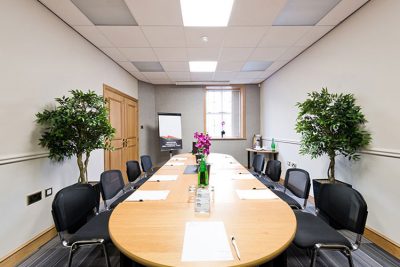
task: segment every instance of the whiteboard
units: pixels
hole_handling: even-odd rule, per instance
[[[159,130],[160,142],[160,147],[161,151],[165,151],[176,150],[182,149],[182,134],[181,113],[158,113]]]

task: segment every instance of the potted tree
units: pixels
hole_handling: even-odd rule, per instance
[[[313,179],[314,198],[318,207],[318,195],[320,187],[322,183],[330,183],[341,182],[336,180],[335,173],[335,160],[337,155],[342,155],[351,160],[357,160],[360,158],[359,151],[370,143],[371,139],[370,133],[365,130],[365,124],[367,121],[361,111],[361,107],[355,104],[355,99],[353,94],[332,94],[328,92],[327,88],[322,88],[321,92],[313,92],[308,94],[308,99],[301,103],[297,103],[299,110],[295,128],[297,133],[301,134],[301,139],[300,154],[309,154],[312,158],[316,158],[326,154],[329,158],[329,166],[327,172],[328,179]]]
[[[44,130],[41,136],[39,144],[43,147],[49,149],[49,158],[56,161],[62,161],[73,156],[76,156],[79,169],[79,174],[78,183],[88,183],[87,173],[87,169],[91,152],[96,149],[111,149],[109,140],[113,137],[115,130],[111,125],[108,119],[108,112],[104,98],[92,91],[85,92],[78,90],[73,90],[69,92],[73,95],[69,97],[64,96],[60,98],[55,99],[58,104],[55,108],[45,110],[36,114],[37,122],[39,125],[44,126]]]

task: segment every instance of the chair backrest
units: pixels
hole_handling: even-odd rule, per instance
[[[196,146],[196,142],[192,142],[192,154],[197,154],[198,152],[198,148]]]
[[[141,165],[144,172],[146,172],[151,171],[153,167],[151,159],[152,158],[148,155],[142,155],[141,158]]]
[[[260,174],[263,170],[265,161],[264,158],[264,156],[260,154],[257,154],[256,156],[255,154],[252,165],[253,169],[255,172]]]
[[[275,182],[279,182],[280,181],[281,171],[281,162],[278,160],[270,160],[267,162],[266,169],[266,174],[271,180]]]
[[[300,198],[307,199],[308,199],[311,184],[310,179],[309,173],[306,171],[302,169],[296,168],[291,168],[286,171],[286,172],[284,185],[286,189],[288,189],[296,196]]]
[[[86,223],[89,216],[93,216],[95,214],[94,209],[97,204],[97,195],[93,187],[89,184],[75,184],[62,189],[56,194],[52,203],[52,214],[55,225],[58,232],[68,231],[69,233],[73,233]]]
[[[333,227],[337,229],[346,229],[358,234],[363,234],[368,213],[368,209],[367,204],[361,194],[356,190],[346,185],[338,184],[323,184],[320,190],[319,197],[320,205],[318,215],[324,219]]]
[[[130,182],[134,182],[139,176],[140,178],[141,172],[140,166],[138,161],[132,160],[133,161],[128,161],[126,162],[127,172],[128,179]]]
[[[104,201],[111,199],[115,196],[123,189],[125,185],[124,183],[122,174],[120,170],[109,170],[103,172],[100,177],[101,189],[102,197]]]

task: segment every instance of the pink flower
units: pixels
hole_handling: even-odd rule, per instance
[[[207,134],[195,132],[194,134],[194,138],[198,139],[195,145],[200,153],[203,153],[208,155],[210,152],[210,148],[211,144],[209,135]]]

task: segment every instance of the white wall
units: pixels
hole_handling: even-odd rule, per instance
[[[2,0],[0,6],[0,65],[2,97],[0,99],[0,123],[2,127],[0,134],[1,145],[0,164],[11,158],[18,156],[34,156],[44,151],[38,144],[39,130],[35,123],[35,114],[54,102],[54,98],[67,94],[70,89],[93,90],[102,95],[103,82],[136,98],[138,98],[137,80],[130,75],[70,28],[38,2],[30,0]],[[53,197],[59,189],[77,181],[78,171],[74,160],[59,164],[52,163],[46,158],[0,165],[0,209],[2,213],[0,233],[0,259],[53,224],[50,212]],[[91,158],[89,176],[91,180],[96,180],[103,169],[103,151],[95,151]],[[26,206],[26,195],[53,186],[53,196],[29,206]]]
[[[400,215],[398,211],[400,179],[400,170],[397,166],[400,162],[400,122],[398,108],[400,97],[398,74],[400,67],[400,15],[400,0],[373,0],[366,5],[313,46],[263,83],[261,93],[261,120],[263,136],[270,138],[274,137],[284,142],[279,142],[280,158],[285,164],[287,160],[296,162],[298,167],[307,169],[313,178],[325,178],[328,164],[327,158],[312,160],[307,156],[298,155],[300,137],[293,131],[297,114],[296,102],[304,101],[307,97],[307,93],[327,86],[331,92],[353,93],[368,120],[367,128],[372,132],[373,141],[367,153],[378,154],[382,151],[385,156],[362,154],[362,161],[350,163],[342,158],[338,158],[337,178],[349,182],[362,193],[369,207],[369,213],[367,225],[400,244],[400,233],[398,226]]]

